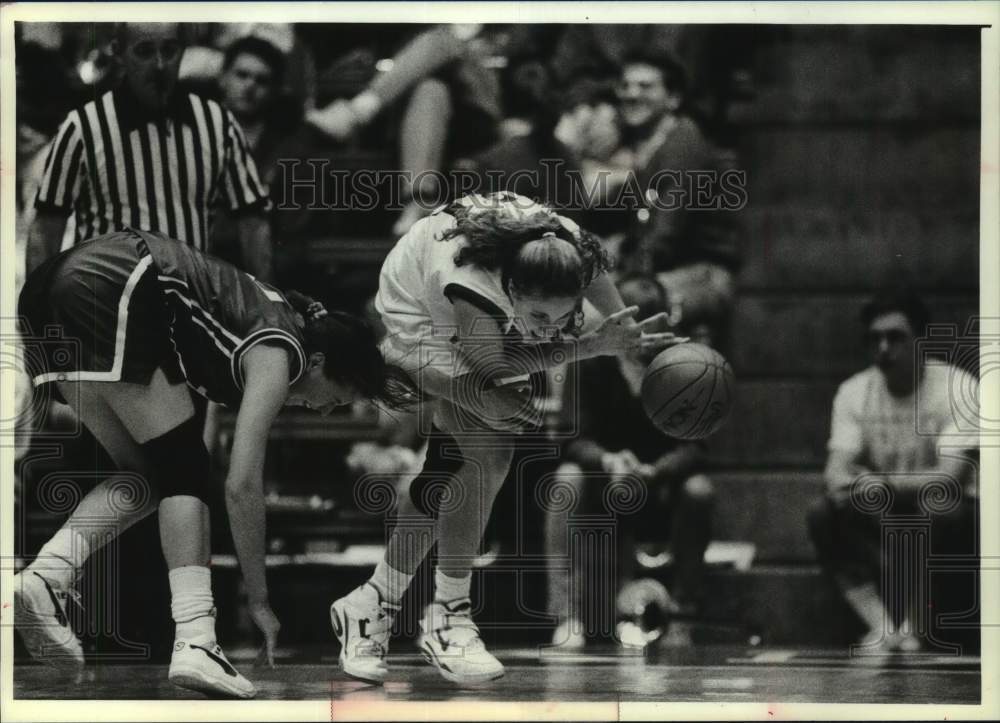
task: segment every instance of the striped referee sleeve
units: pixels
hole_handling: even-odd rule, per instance
[[[223,186],[226,205],[231,211],[244,211],[252,208],[263,211],[271,211],[271,204],[267,187],[260,178],[243,131],[228,108],[224,113],[225,150],[223,176]]]
[[[79,111],[72,111],[63,122],[51,144],[35,200],[35,209],[42,211],[49,211],[69,215],[73,210],[74,203],[79,196],[85,173],[84,139],[81,131]]]

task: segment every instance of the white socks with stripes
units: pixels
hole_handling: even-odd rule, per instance
[[[215,612],[213,596],[211,588],[211,573],[209,567],[195,566],[184,566],[169,571],[169,581],[171,592],[171,612],[176,625],[176,639],[181,640],[190,640],[208,635],[215,640]]]

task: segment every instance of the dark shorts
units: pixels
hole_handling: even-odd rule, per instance
[[[53,382],[66,381],[124,382],[147,385],[158,366],[164,368],[170,381],[181,380],[170,338],[170,313],[157,278],[158,271],[139,238],[124,230],[76,247],[51,259],[28,276],[19,298],[18,310],[26,367],[36,389],[46,389],[51,396],[63,401]]]

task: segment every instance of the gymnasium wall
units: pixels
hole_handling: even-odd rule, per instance
[[[979,140],[979,54],[976,29],[785,28],[757,48],[754,61],[758,98],[730,113],[739,130],[743,160],[748,173],[749,203],[745,211],[746,245],[732,356],[741,381],[741,413],[719,440],[718,462],[731,467],[810,468],[822,462],[832,393],[837,383],[867,364],[857,312],[866,297],[884,281],[907,277],[927,294],[936,321],[963,321],[977,308],[978,282]]]
[[[811,557],[800,504],[819,492],[833,396],[839,383],[868,364],[858,314],[865,299],[883,283],[906,278],[925,293],[935,322],[953,322],[963,329],[978,307],[979,117],[980,66],[978,28],[785,26],[778,29],[750,29],[755,97],[730,108],[748,178],[748,207],[742,212],[746,245],[730,356],[740,382],[733,422],[713,441],[713,458],[723,490],[719,533],[744,536],[763,526],[776,530],[760,540],[762,556]]]

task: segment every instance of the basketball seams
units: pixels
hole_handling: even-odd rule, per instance
[[[717,365],[707,365],[706,369],[712,369],[714,373],[712,381],[712,385],[709,391],[705,402],[702,406],[701,412],[698,416],[687,428],[684,432],[685,437],[689,435],[693,430],[697,429],[702,419],[711,407],[720,374]]]
[[[718,422],[712,419],[710,434],[714,434],[729,415],[732,409],[734,373],[728,361],[715,350],[700,344],[669,348],[648,367],[641,387],[642,403],[646,414],[656,427],[665,434],[680,439],[699,439],[709,436],[701,426],[709,424],[708,413],[711,408],[722,409],[723,418]],[[698,415],[682,428],[667,428],[667,421],[682,409]],[[696,391],[696,398],[683,398],[693,387]],[[661,402],[663,394],[670,394],[669,398]],[[706,377],[710,372],[715,376],[709,381]],[[684,384],[673,392],[674,384]],[[692,374],[698,374],[693,378],[684,379]],[[695,364],[697,369],[685,368]],[[682,417],[677,420],[685,423]],[[653,403],[657,408],[651,410]]]
[[[647,416],[654,420],[655,425],[655,418],[667,407],[692,386],[701,381],[704,376],[708,373],[710,367],[706,365],[701,365],[703,370],[699,376],[691,380],[666,401],[662,403],[660,407],[654,411],[647,409]],[[645,388],[647,383],[651,383],[657,376],[666,371],[673,370],[680,366],[699,363],[695,360],[691,360],[663,366],[659,368],[647,376],[639,392],[643,395],[643,402],[644,408],[646,403],[646,395]]]

